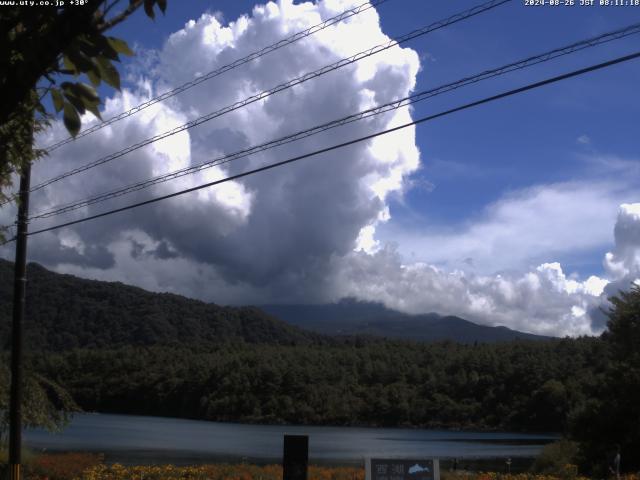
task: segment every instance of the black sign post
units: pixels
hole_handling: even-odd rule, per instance
[[[366,460],[366,480],[440,480],[438,459],[404,459],[400,458],[392,459],[385,459],[371,458]]]
[[[308,476],[308,436],[304,435],[284,435],[283,467],[283,480],[307,480]]]

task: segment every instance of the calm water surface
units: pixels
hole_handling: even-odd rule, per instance
[[[25,437],[26,444],[35,449],[103,452],[109,460],[127,463],[189,463],[210,460],[235,460],[264,461],[281,459],[284,434],[309,434],[310,460],[318,462],[337,461],[346,463],[357,462],[368,456],[488,458],[493,457],[533,457],[539,453],[543,445],[555,437],[547,435],[532,435],[501,433],[485,433],[379,428],[287,426],[231,424],[168,418],[99,414],[78,414],[63,432],[54,435],[40,430],[27,431]]]

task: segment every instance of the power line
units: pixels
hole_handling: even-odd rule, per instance
[[[353,55],[296,78],[219,110],[200,117],[168,131],[162,133],[90,163],[59,175],[43,182],[33,187],[32,192],[75,174],[82,172],[113,160],[152,143],[194,127],[225,114],[266,98],[274,94],[353,63],[388,49],[417,37],[445,27],[489,10],[512,0],[492,0],[451,16],[445,19],[412,31],[407,34]]]
[[[1,247],[15,241],[17,238],[18,237],[14,236],[10,238],[1,242],[0,243],[0,247]]]
[[[491,0],[487,2],[406,34],[339,61],[303,75],[294,79],[235,103],[222,109],[200,117],[184,124],[116,152],[47,180],[31,188],[30,192],[34,192],[51,184],[73,175],[77,174],[116,159],[150,144],[194,127],[230,112],[236,110],[302,83],[353,63],[413,39],[495,8],[513,0]]]
[[[484,104],[531,90],[590,72],[635,59],[640,57],[640,51],[635,53],[550,78],[492,96],[435,114],[421,118],[405,124],[352,140],[338,144],[245,172],[207,183],[194,187],[151,199],[76,220],[63,223],[28,233],[28,235],[34,235],[81,223],[157,202],[192,192],[268,170],[327,152],[342,148],[383,135],[416,125]]]
[[[397,109],[403,106],[413,104],[474,83],[535,65],[566,55],[635,34],[640,33],[640,22],[632,25],[533,56],[496,68],[421,92],[326,123],[283,137],[188,167],[137,182],[121,188],[53,208],[49,210],[32,215],[28,220],[42,219],[70,212],[80,208],[102,202],[209,168],[227,163],[317,134],[331,129]]]
[[[212,79],[238,67],[257,59],[279,49],[294,43],[349,18],[381,4],[389,0],[372,0],[345,11],[320,23],[292,35],[273,44],[253,52],[248,55],[200,76],[173,89],[138,105],[129,110],[112,117],[81,132],[75,137],[70,137],[43,148],[49,152],[53,151],[60,147],[77,139],[95,132],[105,127],[130,116],[154,104],[172,97],[206,81]]]

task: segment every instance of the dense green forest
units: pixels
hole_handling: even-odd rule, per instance
[[[586,401],[586,392],[597,380],[598,372],[604,368],[602,344],[593,339],[546,342],[518,342],[494,345],[465,346],[449,343],[429,345],[394,342],[356,341],[339,345],[272,346],[268,345],[229,344],[212,347],[125,347],[117,349],[80,349],[35,358],[35,368],[59,384],[64,385],[82,408],[91,411],[177,416],[213,420],[314,424],[410,426],[498,429],[558,432],[564,430],[567,415]]]
[[[50,272],[36,265],[30,265],[27,337],[28,410],[32,424],[58,423],[65,417],[56,414],[59,407],[105,412],[171,416],[208,420],[274,423],[392,426],[556,432],[580,441],[580,463],[587,468],[602,466],[611,446],[620,443],[627,468],[640,468],[640,460],[631,455],[640,445],[640,288],[613,299],[615,308],[610,314],[609,331],[602,337],[460,344],[452,342],[423,343],[358,336],[334,337],[306,331],[286,324],[253,307],[237,308],[217,306],[169,294],[155,294],[118,283],[95,282]],[[6,347],[9,336],[11,263],[0,261],[0,339]],[[8,350],[0,353],[0,410],[6,410],[8,398]]]
[[[190,345],[240,341],[251,343],[292,344],[325,343],[330,338],[285,324],[255,307],[223,307],[168,293],[157,294],[117,282],[104,282],[81,279],[71,275],[59,275],[33,263],[28,266],[28,282],[25,321],[26,348],[34,351],[43,350],[61,351],[76,348],[111,348],[129,345],[146,346],[162,344]],[[0,340],[6,349],[9,336],[13,286],[13,263],[0,259]]]
[[[170,294],[157,294],[119,283],[92,281],[52,272],[30,263],[26,330],[27,346],[35,371],[66,388],[82,409],[110,412],[168,415],[217,420],[327,424],[393,425],[550,431],[564,431],[568,414],[584,403],[587,390],[597,382],[597,375],[605,368],[607,355],[602,343],[596,339],[532,341],[462,345],[449,342],[424,344],[370,337],[333,337],[305,331],[284,323],[254,307],[222,307]],[[0,337],[8,341],[12,263],[0,260]]]
[[[29,349],[59,351],[77,348],[111,348],[129,345],[204,344],[238,341],[286,345],[297,344],[324,344],[334,341],[326,334],[371,335],[424,341],[451,340],[467,343],[505,341],[516,339],[549,339],[499,327],[478,325],[457,317],[443,317],[435,314],[412,316],[390,310],[379,304],[344,300],[337,304],[321,305],[265,307],[273,312],[271,316],[261,307],[223,307],[173,294],[155,293],[120,283],[94,281],[51,272],[36,264],[28,264],[29,285],[27,291],[26,331]],[[0,341],[7,338],[10,324],[13,264],[0,259]],[[323,334],[312,333],[313,329]]]

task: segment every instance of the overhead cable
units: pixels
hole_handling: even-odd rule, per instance
[[[83,218],[55,225],[28,233],[29,236],[51,231],[118,213],[165,200],[216,185],[231,181],[298,161],[352,145],[403,129],[478,106],[564,80],[635,59],[640,58],[640,51],[635,53],[550,78],[511,90],[441,112],[420,118],[411,122],[338,144],[311,152],[218,180],[210,182],[194,187],[111,210]]]
[[[495,8],[513,0],[490,0],[490,1],[451,16],[445,19],[431,24],[354,55],[298,77],[268,90],[263,91],[248,98],[159,134],[89,163],[66,172],[42,182],[31,188],[30,192],[36,191],[61,180],[114,160],[143,147],[204,123],[228,113],[264,99],[272,95],[356,62],[369,57],[415,38],[445,27]]]
[[[427,90],[344,117],[267,142],[209,160],[201,163],[137,182],[126,186],[63,205],[54,207],[46,211],[33,214],[28,220],[42,219],[66,213],[91,205],[99,203],[197,172],[243,158],[335,128],[357,121],[401,108],[474,83],[542,63],[566,55],[631,35],[640,33],[640,22],[632,25],[558,48],[471,76]]]
[[[81,132],[75,137],[69,137],[43,148],[49,153],[66,144],[95,132],[118,121],[131,116],[157,103],[172,97],[200,84],[282,48],[314,34],[329,27],[381,4],[389,0],[372,0],[345,11],[324,21],[292,35],[273,44],[253,52],[248,55],[200,76],[169,91],[165,92],[113,117],[107,119]]]

